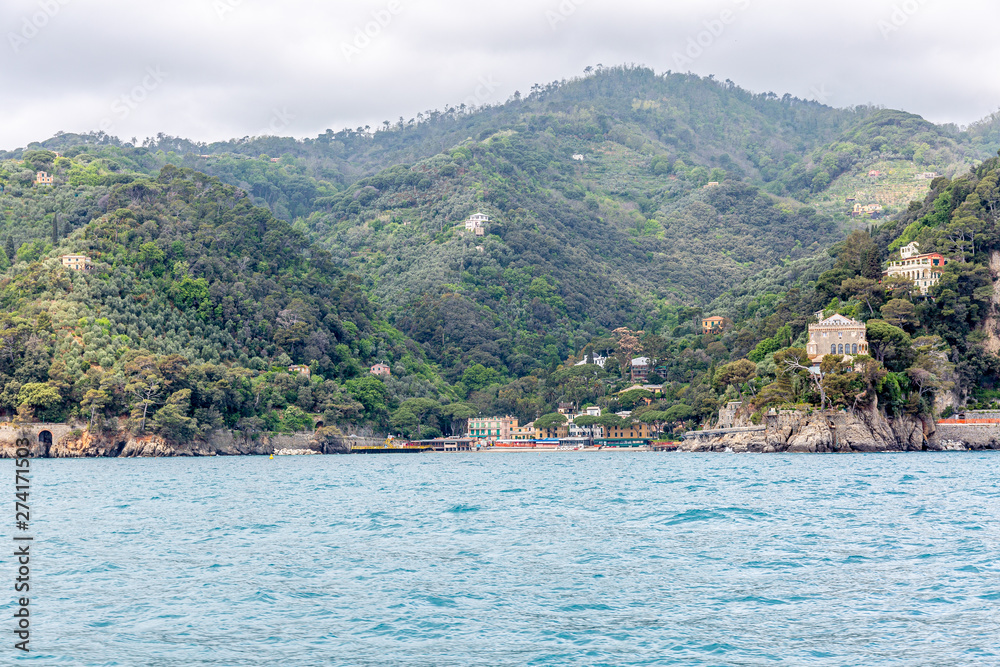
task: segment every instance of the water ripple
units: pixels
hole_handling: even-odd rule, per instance
[[[10,659],[15,664],[155,666],[196,665],[457,665],[662,665],[705,666],[809,665],[994,666],[1000,664],[996,635],[1000,500],[997,455],[720,456],[607,453],[570,457],[512,453],[502,456],[468,454],[368,457],[316,457],[33,461],[33,487],[32,654]],[[12,614],[13,600],[0,598],[0,614]],[[0,561],[8,573],[14,563],[4,549]]]

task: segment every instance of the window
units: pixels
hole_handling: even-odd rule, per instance
[[[836,344],[831,344],[831,354],[836,354]]]
[[[841,345],[838,345],[838,354],[843,354],[844,352],[844,348],[843,344],[839,344]]]
[[[852,350],[851,354],[856,355],[858,352],[858,348],[857,344],[852,344]]]

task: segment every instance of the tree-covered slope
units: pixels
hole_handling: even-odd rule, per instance
[[[75,415],[112,424],[115,416],[131,417],[134,429],[154,429],[176,438],[223,426],[255,430],[311,427],[310,412],[341,423],[388,424],[389,408],[414,395],[450,395],[416,347],[382,320],[353,277],[335,268],[328,255],[266,210],[252,205],[245,192],[201,174],[165,167],[155,181],[141,179],[109,189],[106,213],[53,245],[39,241],[25,246],[0,281],[0,303],[6,312],[0,336],[6,352],[0,362],[0,410],[55,419]],[[57,255],[70,252],[90,255],[94,264],[90,273],[64,269]],[[368,374],[369,363],[389,363],[396,376],[382,381]],[[312,376],[286,371],[293,363],[309,367]]]

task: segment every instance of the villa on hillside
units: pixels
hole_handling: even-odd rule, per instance
[[[644,382],[650,373],[651,371],[651,360],[647,357],[639,357],[631,360],[631,365],[630,378],[632,382]]]
[[[580,361],[575,364],[575,366],[581,366],[585,365],[590,364],[596,365],[603,368],[608,358],[599,355],[595,355],[591,353]]]
[[[391,371],[390,367],[386,364],[382,363],[378,363],[373,365],[370,369],[370,373],[373,375],[386,377],[391,376]]]
[[[938,283],[942,274],[944,266],[948,264],[949,260],[939,253],[919,253],[919,245],[916,241],[900,249],[899,259],[890,260],[887,270],[883,272],[883,277],[902,276],[913,281],[914,287],[920,290],[921,294],[926,295],[930,287]]]
[[[883,208],[881,204],[872,204],[864,205],[857,203],[855,203],[850,216],[854,218],[866,217],[874,219],[882,216]]]
[[[474,232],[478,236],[485,236],[485,226],[491,221],[488,215],[480,213],[477,213],[470,216],[464,223],[466,230]]]
[[[63,267],[75,271],[88,271],[92,269],[92,260],[90,256],[82,255],[64,255],[60,257]]]
[[[54,177],[50,175],[44,171],[38,171],[36,175],[35,184],[37,185],[50,186],[54,185]]]
[[[288,367],[289,373],[295,373],[307,377],[311,377],[311,372],[309,367],[305,365],[292,365]]]
[[[702,319],[703,334],[717,334],[722,333],[728,324],[727,318],[719,316],[713,316]]]
[[[852,356],[859,354],[868,354],[868,349],[865,324],[839,314],[834,315],[817,323],[809,325],[809,341],[807,347],[807,353],[813,364],[819,364],[827,354]]]

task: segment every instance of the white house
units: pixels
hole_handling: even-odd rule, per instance
[[[470,216],[465,222],[465,229],[469,231],[475,231],[484,227],[490,220],[489,216],[481,213],[477,213]]]
[[[580,366],[588,364],[593,364],[597,365],[602,368],[604,368],[607,357],[596,355],[591,354],[575,364],[575,366]]]

